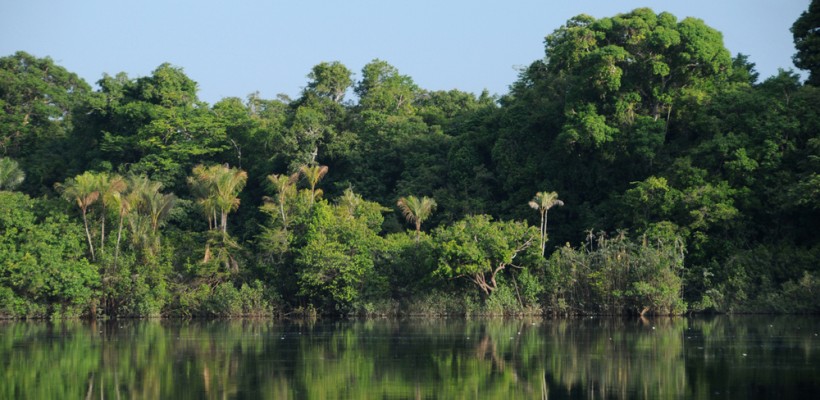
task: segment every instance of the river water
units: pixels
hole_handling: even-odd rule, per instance
[[[820,317],[769,316],[722,317],[619,319],[608,318],[480,320],[444,319],[290,322],[266,320],[123,320],[103,323],[82,321],[52,322],[0,322],[0,399],[226,399],[599,399],[622,398],[670,399],[758,399],[820,398]]]

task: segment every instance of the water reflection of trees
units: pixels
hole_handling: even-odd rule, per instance
[[[4,378],[0,382],[0,398],[521,398],[709,398],[714,392],[757,393],[736,388],[754,382],[799,386],[801,382],[813,382],[818,366],[785,377],[773,373],[762,377],[752,369],[729,368],[740,361],[766,362],[785,353],[812,366],[818,365],[817,346],[807,331],[819,329],[815,320],[803,319],[807,336],[793,341],[794,320],[772,320],[767,323],[739,323],[730,318],[629,320],[595,319],[561,320],[474,320],[470,321],[420,320],[285,324],[259,320],[192,322],[126,321],[92,324],[75,322],[0,324],[0,357]],[[773,337],[770,345],[761,346],[758,337]]]

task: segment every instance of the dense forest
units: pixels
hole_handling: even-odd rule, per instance
[[[820,303],[820,1],[815,0],[793,25],[796,66],[807,71],[806,81],[789,69],[761,81],[747,55],[730,55],[720,33],[699,20],[641,9],[609,18],[574,17],[545,38],[545,57],[526,66],[504,96],[425,90],[384,60],[373,60],[357,75],[337,61],[313,66],[299,98],[225,98],[211,106],[197,98],[197,84],[178,67],[163,63],[148,76],[104,75],[94,87],[50,59],[21,52],[0,59],[0,314],[7,318],[288,315],[661,314],[693,312],[819,312]]]

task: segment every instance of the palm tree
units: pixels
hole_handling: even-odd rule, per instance
[[[167,217],[175,204],[177,197],[173,194],[165,194],[158,192],[152,192],[150,193],[143,193],[143,208],[147,211],[146,215],[150,218],[151,226],[151,230],[153,234],[157,234],[159,228]]]
[[[415,225],[417,242],[419,240],[421,224],[432,214],[437,205],[434,199],[425,196],[420,199],[411,195],[412,196],[403,197],[398,200],[397,204],[401,210],[407,221],[412,223]]]
[[[189,179],[189,183],[196,195],[200,197],[199,202],[208,218],[211,229],[220,229],[223,233],[227,233],[227,214],[238,208],[240,203],[238,196],[247,181],[247,173],[237,168],[230,168],[226,165],[215,165],[207,167],[198,164],[193,170],[193,176]],[[219,220],[216,219],[217,209],[220,213]],[[210,222],[213,214],[213,224]]]
[[[216,195],[215,202],[221,213],[221,229],[223,233],[227,233],[227,214],[239,208],[240,202],[238,195],[244,187],[247,181],[247,172],[236,168],[228,168],[227,165],[220,168],[219,172],[216,176],[215,184],[216,188]]]
[[[129,196],[125,195],[124,192],[118,192],[113,194],[111,204],[119,219],[118,224],[117,240],[115,248],[114,271],[116,271],[121,241],[123,227],[125,218],[132,210],[132,205],[129,199]]]
[[[25,178],[25,174],[19,167],[17,161],[7,157],[0,157],[0,191],[5,190],[13,190],[23,182]]]
[[[107,173],[97,174],[97,188],[100,194],[99,198],[101,205],[101,227],[100,252],[104,253],[105,233],[106,222],[105,220],[107,209],[105,204],[112,204],[112,202],[116,202],[115,197],[119,197],[119,194],[124,191],[127,187],[125,180],[118,175],[109,176]]]
[[[558,198],[558,194],[555,192],[537,192],[534,198],[528,204],[534,209],[539,211],[541,217],[540,232],[540,245],[543,257],[545,250],[545,245],[547,237],[547,228],[548,210],[554,206],[563,206],[564,202]]]
[[[151,253],[155,253],[160,243],[159,228],[167,218],[177,199],[175,195],[161,193],[162,184],[151,180],[143,176],[130,176],[129,181],[130,189],[124,199],[129,209],[128,218],[132,234],[132,242],[143,249],[148,249]]]
[[[281,216],[284,230],[287,232],[287,217],[285,207],[287,200],[295,195],[295,184],[299,176],[298,172],[288,176],[285,174],[272,174],[267,177],[272,186],[276,191],[276,202],[279,208],[279,212]]]
[[[212,178],[213,172],[207,167],[203,165],[198,165],[193,168],[192,176],[188,178],[188,183],[191,189],[192,194],[197,198],[197,204],[199,204],[208,221],[209,230],[216,229],[217,220],[216,211],[216,204],[211,194]]]
[[[99,199],[100,194],[97,183],[97,178],[95,174],[91,172],[86,172],[73,178],[69,178],[64,184],[59,184],[55,185],[58,190],[66,200],[76,202],[81,210],[86,234],[92,261],[95,261],[95,254],[88,223],[87,212],[90,206]]]
[[[342,196],[338,198],[338,205],[342,207],[351,218],[355,218],[357,209],[363,202],[362,197],[354,192],[352,188],[348,188],[344,191]]]
[[[318,182],[328,173],[328,166],[314,165],[312,166],[304,165],[300,167],[300,171],[310,185],[310,203],[311,209],[316,198],[322,196],[323,192],[321,189],[316,189]]]

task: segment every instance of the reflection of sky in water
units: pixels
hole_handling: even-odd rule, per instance
[[[292,323],[255,320],[231,321],[119,321],[111,323],[0,323],[0,358],[3,362],[0,398],[480,398],[485,399],[548,398],[816,398],[820,388],[820,318],[766,316],[647,320],[592,318],[561,320],[428,320]]]

